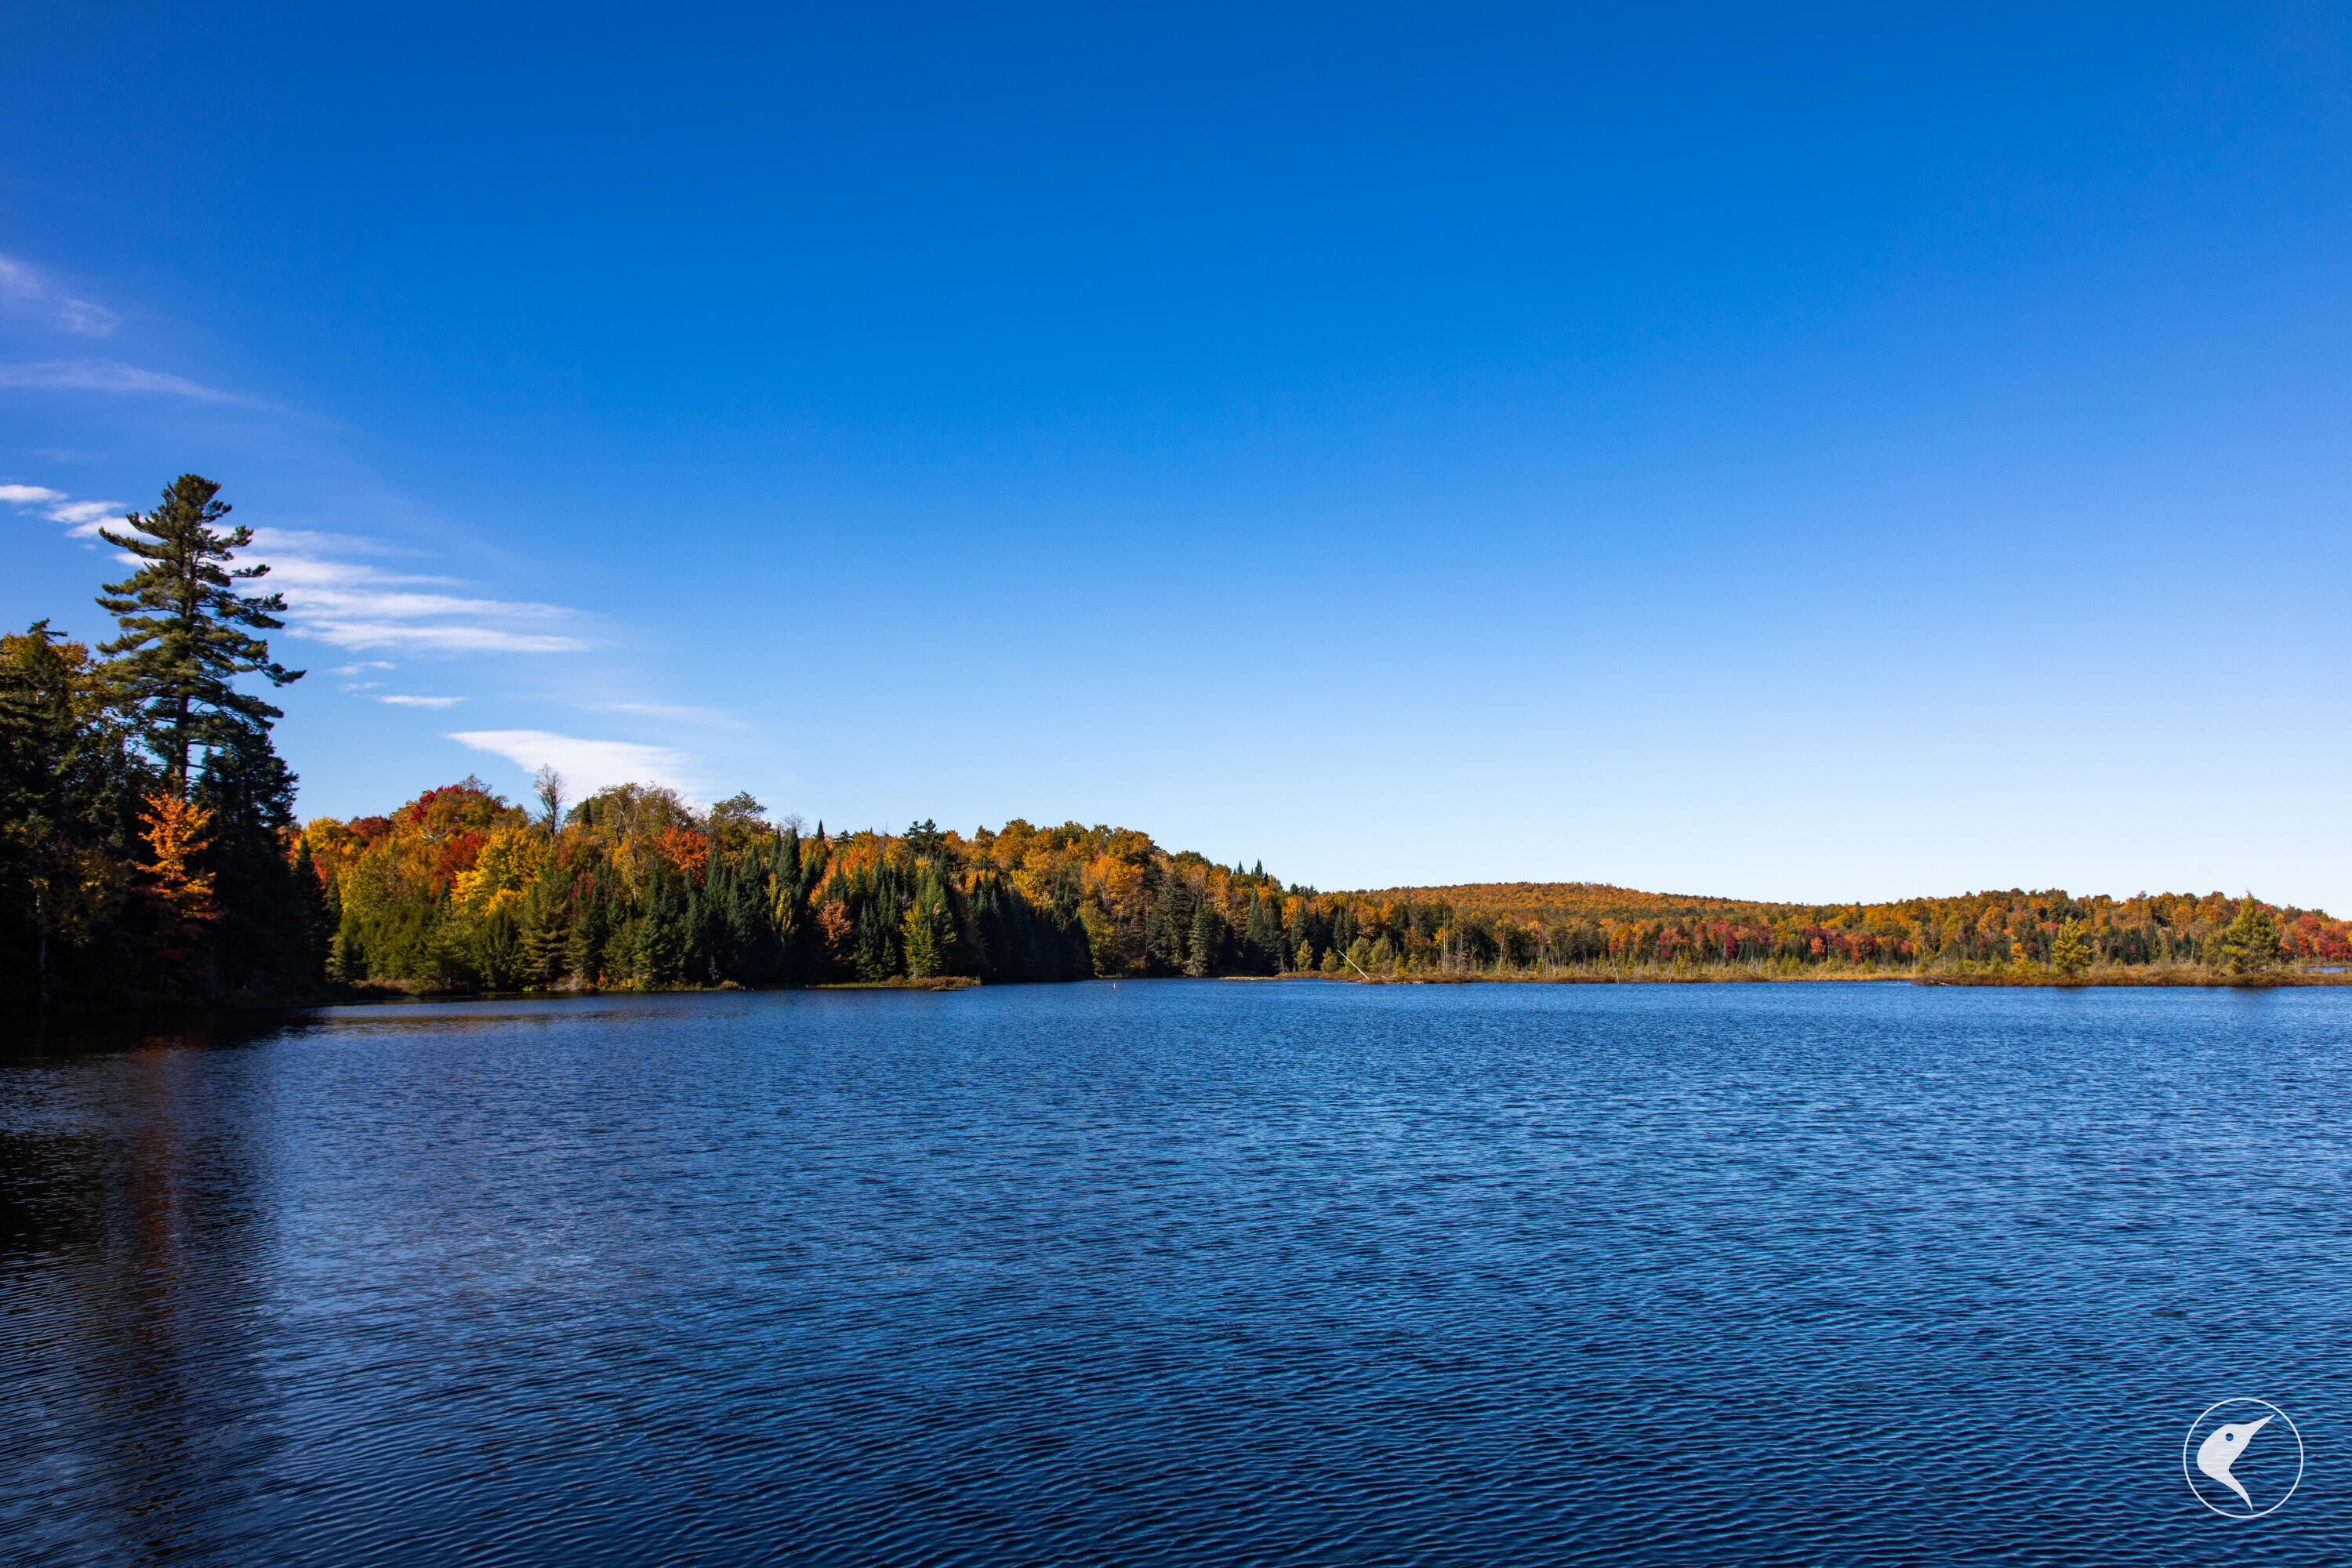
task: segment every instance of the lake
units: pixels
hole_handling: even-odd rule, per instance
[[[26,1563],[2340,1563],[2352,1558],[2352,992],[1948,990],[1895,984],[1431,986],[1164,982],[905,992],[735,994],[340,1009],[243,1025],[114,1026],[17,1042],[0,1059],[0,1559]],[[2183,1439],[2207,1405],[2241,1395],[2272,1401],[2300,1430],[2305,1468],[2284,1508],[2249,1523],[2210,1512],[2185,1481]],[[2295,1458],[2272,1429],[2237,1468],[2257,1498],[2282,1496]]]

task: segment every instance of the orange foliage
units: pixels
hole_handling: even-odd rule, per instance
[[[820,938],[827,953],[835,962],[845,964],[848,961],[854,939],[854,925],[845,903],[839,900],[827,900],[818,906],[815,916]]]
[[[212,812],[167,793],[146,796],[142,837],[150,847],[152,860],[137,868],[145,876],[147,894],[171,921],[188,925],[209,921],[216,917],[212,875],[191,870],[189,861],[208,841]]]
[[[700,881],[710,857],[711,844],[708,837],[688,828],[672,826],[663,830],[654,840],[655,850],[690,880]]]

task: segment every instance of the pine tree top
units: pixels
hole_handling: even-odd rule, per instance
[[[113,677],[154,728],[158,751],[184,786],[191,748],[224,743],[236,728],[266,731],[282,710],[234,688],[233,678],[250,672],[281,687],[304,675],[272,661],[267,641],[250,633],[280,629],[283,595],[242,594],[237,585],[267,575],[267,564],[231,568],[236,552],[251,545],[249,527],[215,528],[232,509],[218,498],[218,483],[185,473],[165,489],[160,505],[146,514],[128,513],[125,531],[100,529],[100,537],[142,563],[129,578],[105,585],[96,603],[116,617],[121,635],[99,648],[112,658]]]

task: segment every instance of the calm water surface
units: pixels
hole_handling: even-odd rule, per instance
[[[1499,988],[1160,983],[907,994],[788,994],[340,1010],[254,1029],[19,1042],[0,1062],[0,1560],[37,1563],[491,1562],[2339,1563],[2352,1560],[2352,993],[1937,991],[1892,985]],[[2182,1481],[2181,1440],[2200,1408],[2241,1394],[2280,1404],[2302,1428],[2308,1471],[2284,1510],[2250,1525],[2205,1513]],[[2239,1474],[2274,1494],[2284,1479],[2252,1449]]]

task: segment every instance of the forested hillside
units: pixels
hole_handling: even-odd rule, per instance
[[[2345,926],[2320,914],[2221,897],[2074,898],[2063,892],[1999,892],[1821,909],[1673,897],[1591,884],[1502,884],[1329,894],[1159,846],[1140,831],[1071,823],[1043,830],[1019,820],[966,836],[925,823],[896,835],[773,825],[748,795],[699,814],[670,791],[628,784],[562,810],[560,780],[546,776],[536,814],[506,803],[472,780],[428,793],[387,816],[311,822],[300,838],[332,911],[334,975],[439,989],[803,984],[965,975],[991,981],[1165,975],[1617,975],[2081,972],[2186,965],[2243,972],[2282,962],[2338,960],[2352,952]]]
[[[0,640],[0,1005],[19,1009],[306,1001],[364,987],[464,991],[1323,973],[1370,979],[1458,976],[1621,979],[1906,973],[1988,977],[2235,977],[2352,957],[2347,927],[2321,913],[2208,893],[2109,898],[2016,890],[1841,907],[1802,907],[1653,894],[1593,884],[1523,883],[1328,893],[1160,846],[1136,829],[1079,826],[826,833],[740,795],[705,810],[660,787],[626,784],[568,803],[562,780],[543,770],[531,805],[510,803],[472,778],[428,792],[384,815],[294,824],[295,782],[271,744],[278,711],[237,683],[295,681],[257,634],[278,628],[280,603],[256,584],[268,567],[234,564],[249,540],[209,481],[187,475],[105,538],[130,557],[131,573],[99,596],[117,636],[93,648],[39,624]]]
[[[1603,959],[1622,963],[1762,961],[1803,964],[1961,966],[2211,964],[2240,970],[2273,942],[2279,959],[2312,964],[2352,960],[2352,929],[2323,912],[2209,894],[2071,895],[2063,890],[1997,890],[1872,904],[1808,906],[1651,893],[1593,883],[1503,883],[1393,889],[1355,896],[1372,905],[1407,909],[1433,904],[1457,911],[1475,950],[1536,963]],[[2242,921],[2237,947],[2224,952],[2225,936]]]
[[[509,805],[472,780],[430,792],[386,816],[311,822],[302,836],[334,920],[330,967],[338,977],[449,987],[625,986],[794,984],[965,976],[992,981],[1074,979],[1097,974],[1276,973],[1284,963],[1285,899],[1274,879],[1162,851],[1140,832],[1072,825],[1043,831],[1018,821],[967,837],[925,822],[902,834],[803,832],[797,821],[774,826],[747,795],[698,813],[669,790],[632,784],[604,790],[563,812],[560,780],[545,774],[536,816]]]

